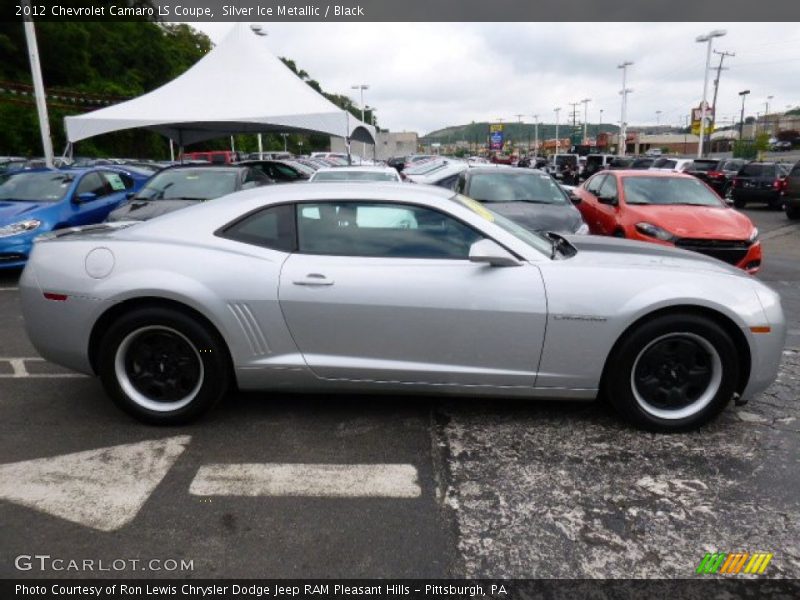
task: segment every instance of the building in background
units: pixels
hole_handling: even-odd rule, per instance
[[[400,132],[378,131],[376,135],[376,144],[374,150],[372,145],[366,144],[366,155],[362,158],[384,160],[395,156],[401,156],[418,153],[418,134],[414,132]],[[330,137],[331,152],[346,152],[345,139],[338,137]],[[360,154],[362,150],[361,142],[351,143],[351,153]]]

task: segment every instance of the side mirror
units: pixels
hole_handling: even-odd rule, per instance
[[[97,194],[90,192],[85,192],[80,194],[75,197],[75,202],[79,204],[84,203],[91,202],[97,199]]]
[[[597,196],[598,201],[599,203],[614,206],[618,204],[617,198],[613,196]]]
[[[522,264],[520,261],[494,241],[489,239],[484,239],[475,243],[470,247],[469,260],[476,263],[485,263],[491,266],[519,266]]]

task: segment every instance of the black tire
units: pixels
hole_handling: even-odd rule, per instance
[[[786,214],[788,218],[793,220],[800,219],[800,206],[792,206],[787,202],[785,209]]]
[[[733,200],[733,206],[738,209],[742,209],[746,207],[746,203],[744,200],[738,199],[734,197]]]
[[[174,425],[188,423],[208,411],[227,391],[229,380],[229,364],[224,343],[215,332],[194,318],[174,309],[163,307],[143,307],[132,311],[115,321],[105,333],[99,346],[98,370],[105,390],[117,406],[140,421],[157,425]]]
[[[679,313],[660,316],[636,326],[622,338],[608,360],[603,385],[603,393],[619,414],[626,420],[643,429],[661,432],[678,432],[698,428],[717,416],[733,397],[739,377],[739,357],[732,339],[724,329],[711,319],[699,315]]]

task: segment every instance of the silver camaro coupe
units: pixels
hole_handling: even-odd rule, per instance
[[[445,189],[404,184],[321,183],[316,185],[278,185],[241,192],[142,223],[101,225],[49,233],[38,240],[19,282],[27,331],[36,349],[47,359],[83,373],[99,376],[109,396],[123,409],[143,421],[160,424],[184,423],[204,413],[231,388],[268,391],[445,393],[478,396],[581,399],[606,398],[627,420],[650,430],[673,431],[696,427],[716,416],[734,397],[741,402],[765,389],[775,379],[787,332],[778,294],[740,270],[700,254],[656,245],[595,236],[545,237],[531,233],[479,203]]]

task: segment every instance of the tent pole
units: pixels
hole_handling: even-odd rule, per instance
[[[257,137],[258,147],[259,159],[261,159],[261,155],[263,152],[262,134],[258,132]]]
[[[170,160],[170,161],[174,163],[174,149],[173,142],[171,138],[167,138],[169,139]]]

